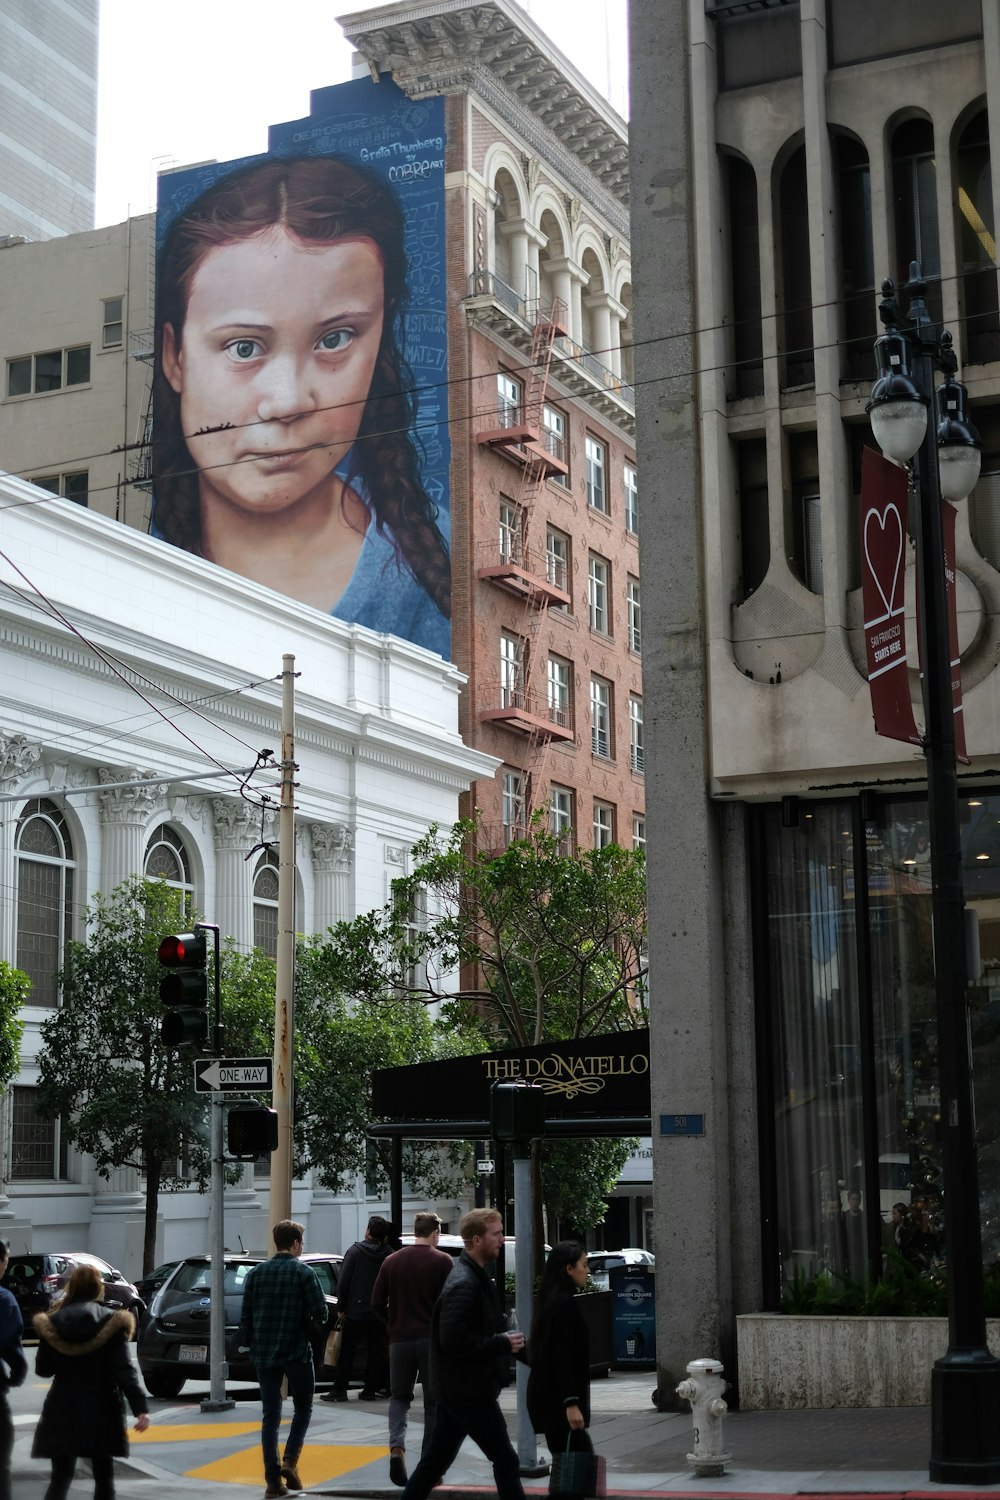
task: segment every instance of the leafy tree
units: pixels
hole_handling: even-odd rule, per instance
[[[411,875],[395,883],[390,902],[329,931],[323,958],[340,989],[375,1004],[399,1006],[400,998],[441,1003],[445,1024],[464,1052],[505,1045],[522,1046],[647,1025],[645,997],[646,930],[645,867],[642,853],[613,846],[565,856],[538,814],[525,837],[499,853],[483,847],[477,819],[460,821],[446,837],[433,828],[412,850]],[[614,1140],[563,1146],[551,1141],[533,1155],[535,1242],[540,1248],[542,1195],[554,1221],[567,1216],[579,1227],[602,1221],[605,1198],[632,1146]],[[422,907],[431,915],[425,926],[413,919]]]
[[[207,1098],[194,1092],[191,1049],[169,1049],[161,1045],[158,946],[164,934],[189,929],[194,917],[184,911],[179,894],[162,883],[132,878],[107,897],[97,896],[88,916],[88,941],[69,944],[60,978],[61,1006],[43,1025],[38,1099],[43,1109],[61,1118],[67,1139],[94,1158],[99,1175],[107,1179],[116,1167],[130,1166],[145,1173],[144,1271],[153,1267],[159,1192],[194,1181],[204,1189],[210,1171]],[[321,950],[300,942],[297,957],[294,1150],[296,1174],[313,1168],[324,1186],[340,1191],[361,1172],[384,1178],[385,1162],[366,1158],[373,1069],[428,1058],[432,1053],[432,1024],[424,1010],[410,1006],[347,1007]],[[273,1047],[275,972],[273,961],[257,949],[245,954],[227,944],[223,950],[221,981],[225,1052],[229,1055],[270,1055]],[[425,1145],[406,1154],[408,1176],[431,1191],[454,1191],[454,1167]]]
[[[165,1048],[159,1040],[163,1009],[158,997],[161,970],[156,951],[164,934],[188,929],[192,920],[178,892],[162,883],[133,877],[107,896],[98,895],[88,914],[88,941],[69,943],[60,977],[61,1005],[42,1026],[42,1049],[39,1055],[39,1104],[62,1121],[65,1136],[80,1150],[93,1156],[99,1176],[108,1179],[115,1168],[129,1166],[145,1173],[146,1191],[143,1267],[150,1270],[155,1256],[155,1233],[160,1189],[185,1184],[190,1173],[203,1187],[209,1170],[207,1110],[204,1098],[194,1093],[191,1050]],[[262,1034],[268,1003],[273,1014],[273,969],[262,955],[228,955],[222,971],[234,1000],[228,1008],[227,1044],[239,1049]]]
[[[461,820],[445,838],[434,828],[413,848],[411,874],[395,883],[390,903],[330,930],[328,962],[341,990],[374,1001],[409,999],[444,1003],[448,1017],[495,1044],[522,1046],[645,1025],[646,920],[645,867],[642,852],[612,846],[565,856],[538,815],[525,836],[497,854],[482,847],[477,820]],[[413,921],[413,913],[423,904],[432,915],[425,927]],[[457,991],[452,988],[456,970],[462,978]]]
[[[31,984],[30,978],[26,974],[0,960],[0,1099],[5,1095],[8,1086],[18,1071],[23,1023],[20,1013],[28,1000]]]

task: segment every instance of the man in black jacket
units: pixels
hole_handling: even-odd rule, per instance
[[[506,1330],[496,1287],[485,1267],[497,1259],[504,1241],[501,1217],[497,1210],[477,1209],[465,1215],[459,1228],[465,1246],[434,1307],[431,1326],[430,1381],[438,1409],[430,1442],[404,1488],[401,1500],[424,1500],[454,1461],[465,1438],[470,1436],[492,1463],[499,1500],[524,1500],[518,1463],[497,1398],[501,1387],[508,1383],[510,1354],[523,1350],[524,1334]]]
[[[324,1402],[342,1402],[348,1400],[348,1384],[358,1345],[364,1340],[366,1348],[365,1379],[358,1400],[375,1401],[386,1383],[385,1332],[371,1305],[372,1294],[377,1276],[383,1262],[395,1249],[390,1240],[392,1227],[382,1216],[370,1217],[364,1239],[351,1246],[343,1257],[338,1286],[338,1313],[343,1314],[342,1343],[332,1390],[320,1398]]]

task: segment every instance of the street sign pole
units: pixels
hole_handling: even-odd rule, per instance
[[[225,1357],[225,1279],[224,1196],[224,1119],[225,1093],[214,1090],[210,1101],[211,1119],[210,1143],[211,1155],[210,1250],[211,1270],[210,1323],[210,1394],[199,1403],[203,1412],[227,1410],[235,1407],[235,1401],[226,1397],[228,1367]]]

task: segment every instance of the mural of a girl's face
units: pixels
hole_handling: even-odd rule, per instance
[[[321,244],[304,243],[277,226],[255,237],[209,249],[193,274],[183,330],[164,325],[163,372],[180,399],[181,423],[192,459],[198,467],[202,505],[215,501],[244,513],[275,513],[310,499],[325,499],[329,478],[357,436],[380,347],[384,312],[383,260],[371,239],[347,237]],[[229,423],[228,430],[194,434]]]

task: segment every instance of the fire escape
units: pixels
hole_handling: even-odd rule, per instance
[[[533,327],[530,361],[521,400],[500,402],[497,424],[477,434],[477,443],[503,453],[519,467],[518,480],[506,514],[502,508],[494,540],[481,545],[477,575],[519,599],[524,607],[513,630],[503,632],[498,670],[484,682],[479,718],[481,723],[496,723],[526,738],[523,826],[547,793],[546,758],[550,745],[574,740],[569,707],[553,701],[547,677],[547,656],[543,644],[549,607],[570,605],[565,561],[548,552],[544,508],[535,505],[545,479],[568,474],[565,437],[545,425],[545,400],[555,340],[566,336],[564,307],[557,302],[550,311],[539,310]]]

